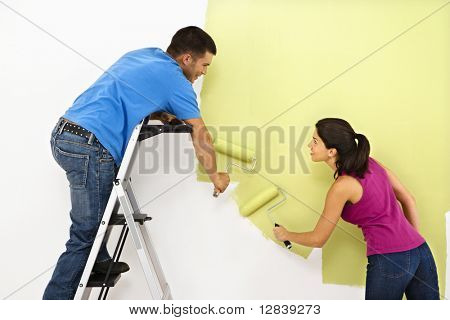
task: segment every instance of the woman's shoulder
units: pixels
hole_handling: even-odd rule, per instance
[[[361,199],[364,192],[363,186],[361,182],[356,178],[352,176],[344,175],[346,176],[341,176],[335,181],[330,189],[330,193],[334,193],[334,194],[339,195],[344,199],[352,204],[358,203]]]
[[[360,188],[361,188],[361,183],[355,177],[348,175],[340,175],[334,182],[330,188],[330,192],[344,192],[349,191],[351,192]]]
[[[359,182],[358,181],[357,178],[354,177],[350,175],[342,175],[338,177],[333,184],[334,185],[341,187],[346,187],[354,184]]]

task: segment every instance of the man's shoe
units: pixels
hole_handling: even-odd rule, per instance
[[[112,262],[112,260],[105,260],[107,261],[100,262],[96,262],[93,267],[93,272],[99,274],[107,274],[107,273],[111,263],[112,265],[110,273],[111,274],[118,274],[126,272],[130,270],[130,268],[127,263],[123,262]]]

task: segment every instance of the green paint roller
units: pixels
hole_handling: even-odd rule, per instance
[[[246,163],[253,163],[252,169],[247,170],[253,170],[256,159],[254,152],[248,149],[243,148],[240,146],[219,138],[215,138],[214,145],[216,151],[221,153],[225,155],[239,160]]]
[[[256,157],[254,152],[248,149],[243,148],[240,146],[219,138],[216,138],[214,142],[214,147],[216,151],[227,156],[241,161],[242,162],[250,164],[248,168],[232,162],[228,163],[226,170],[227,174],[230,172],[231,166],[235,166],[241,169],[246,172],[253,173],[256,165]],[[215,191],[213,194],[214,197],[218,197],[219,193]]]
[[[286,197],[283,191],[275,186],[270,187],[265,189],[261,191],[253,197],[247,202],[239,207],[241,214],[245,217],[247,217],[274,199],[280,194],[282,195],[283,199],[269,207],[266,212],[269,218],[273,224],[277,227],[279,226],[273,219],[271,215],[272,210],[276,208],[286,201]],[[286,248],[291,249],[292,245],[290,241],[286,240],[284,244]]]

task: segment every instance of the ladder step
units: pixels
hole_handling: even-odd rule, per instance
[[[101,274],[91,273],[91,275],[88,281],[87,286],[88,287],[103,287],[105,276],[105,274]],[[105,286],[108,287],[114,287],[116,283],[117,283],[121,276],[121,274],[110,274],[109,277],[108,281],[107,281]]]
[[[112,215],[109,222],[109,225],[124,225],[126,224],[126,220],[124,215],[122,214],[115,214],[117,215]],[[149,216],[148,215],[139,213],[140,214],[133,214],[134,221],[137,222],[142,225],[147,221],[149,221],[153,219]]]

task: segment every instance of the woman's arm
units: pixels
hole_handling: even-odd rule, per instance
[[[333,184],[328,192],[323,212],[313,231],[299,233],[287,231],[284,227],[275,227],[273,230],[276,238],[280,241],[288,240],[309,247],[321,247],[326,243],[334,229],[342,213],[343,208],[345,204],[357,190],[358,186],[361,187],[355,179],[347,176],[340,176]]]
[[[387,168],[376,160],[385,170],[389,179],[390,183],[392,186],[396,197],[402,206],[403,212],[406,218],[415,229],[419,232],[419,218],[415,199],[414,197],[399,180],[394,173]]]

